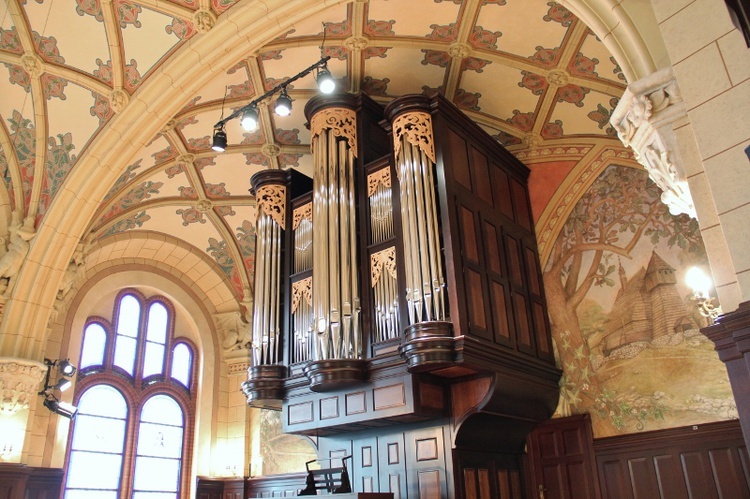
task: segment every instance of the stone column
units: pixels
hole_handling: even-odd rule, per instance
[[[740,422],[746,445],[750,449],[750,300],[740,304],[739,309],[724,315],[720,316],[716,323],[700,330],[713,342],[721,360],[725,363],[738,411]]]

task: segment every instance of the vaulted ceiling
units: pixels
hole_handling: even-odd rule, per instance
[[[212,127],[217,120],[320,59],[321,53],[331,56],[329,67],[342,90],[366,93],[383,104],[400,95],[436,90],[442,92],[497,140],[526,161],[534,151],[564,146],[569,154],[549,164],[533,202],[546,204],[564,178],[591,149],[620,145],[607,120],[627,84],[613,57],[591,30],[562,5],[544,0],[374,0],[335,5],[269,37],[270,41],[261,50],[249,51],[186,102],[182,110],[165,123],[150,143],[107,167],[121,174],[87,225],[85,240],[92,243],[131,230],[169,234],[202,251],[227,275],[239,299],[250,283],[254,251],[254,200],[248,191],[250,175],[265,168],[296,168],[308,174],[311,168],[310,139],[303,113],[304,105],[316,92],[312,75],[290,84],[294,112],[283,119],[262,106],[259,131],[245,133],[235,120],[228,125],[229,147],[222,155],[210,150]],[[11,210],[41,222],[67,177],[99,134],[108,134],[108,122],[137,95],[141,87],[163,77],[158,69],[171,58],[185,56],[190,38],[210,35],[210,27],[236,5],[230,0],[0,0],[0,75],[0,170],[3,174],[0,199],[6,213],[0,225],[9,223]]]

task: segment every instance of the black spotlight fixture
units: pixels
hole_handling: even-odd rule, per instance
[[[254,106],[248,109],[242,114],[241,121],[241,125],[245,131],[250,132],[254,131],[258,125],[258,115],[257,108]]]
[[[225,131],[223,125],[214,128],[212,147],[213,150],[217,152],[224,152],[227,146],[227,136]]]
[[[328,69],[326,64],[319,71],[316,80],[319,90],[324,94],[331,94],[335,90],[336,86],[335,82],[332,75]]]
[[[51,394],[46,394],[43,404],[52,412],[62,416],[70,419],[74,418],[77,412],[77,407],[69,403],[61,401]]]
[[[288,95],[285,86],[281,91],[281,92],[276,102],[275,109],[276,114],[280,116],[287,116],[291,114],[292,104],[292,100]]]
[[[214,125],[212,149],[217,152],[225,152],[227,145],[227,135],[225,131],[226,123],[238,117],[244,130],[250,132],[257,128],[259,120],[257,107],[259,103],[271,98],[278,93],[274,111],[280,116],[287,116],[291,113],[292,105],[292,100],[288,94],[287,87],[293,82],[318,69],[315,79],[321,93],[332,93],[336,87],[335,81],[327,67],[327,63],[331,57],[326,56],[294,76],[285,80],[244,106],[236,110],[224,119],[222,106],[222,118]]]
[[[55,413],[68,418],[73,418],[77,412],[77,408],[71,404],[62,401],[52,393],[54,390],[65,391],[72,385],[71,381],[67,378],[73,375],[76,371],[76,366],[70,363],[69,359],[57,360],[52,360],[45,358],[44,363],[47,367],[47,371],[43,389],[37,394],[44,397],[44,406]],[[53,385],[51,382],[52,367],[56,367],[60,374],[59,378]]]

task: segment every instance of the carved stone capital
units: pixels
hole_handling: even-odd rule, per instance
[[[193,23],[196,29],[200,33],[206,33],[212,29],[217,21],[217,17],[212,11],[203,9],[198,9],[193,15]]]
[[[111,92],[109,96],[110,106],[113,111],[119,113],[123,111],[129,102],[129,97],[128,93],[121,89],[116,89]]]
[[[669,206],[670,212],[674,215],[685,213],[692,217],[697,218],[693,201],[689,191],[682,162],[677,145],[674,125],[688,116],[671,68],[665,68],[629,85],[612,114],[610,121],[622,142],[633,150],[636,158],[647,170],[651,178],[662,190],[662,201]]]
[[[5,357],[0,357],[0,415],[11,415],[28,407],[39,391],[39,386],[45,376],[47,368],[42,363],[30,360]]]
[[[24,70],[33,78],[37,78],[41,76],[45,69],[44,64],[41,58],[37,56],[29,54],[26,54],[21,57],[21,64]]]
[[[245,321],[240,310],[236,311],[214,314],[213,318],[223,351],[225,360],[234,359],[244,360],[249,363],[249,348],[252,340],[250,324]]]

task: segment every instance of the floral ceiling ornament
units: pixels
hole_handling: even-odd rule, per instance
[[[450,45],[448,49],[448,54],[452,57],[458,59],[462,59],[468,57],[472,54],[472,49],[470,45],[466,43],[462,42],[458,42]]]
[[[547,80],[549,83],[558,87],[563,87],[569,83],[569,75],[566,71],[558,70],[551,70],[547,76]]]
[[[44,73],[45,69],[44,63],[41,58],[30,54],[26,54],[21,57],[21,64],[25,71],[33,78],[38,78]]]
[[[211,30],[214,26],[217,20],[216,16],[211,10],[200,9],[193,13],[193,23],[196,29],[199,33],[204,34]]]
[[[344,46],[348,49],[352,51],[361,51],[365,49],[369,46],[369,38],[353,36],[348,38],[344,42]]]
[[[110,105],[111,109],[117,113],[121,113],[129,103],[129,97],[128,93],[121,89],[114,89],[109,96]]]
[[[263,145],[261,149],[262,154],[269,158],[274,158],[279,156],[281,152],[280,147],[275,144],[269,143]]]
[[[671,68],[665,68],[629,85],[612,114],[610,121],[623,144],[630,147],[634,152],[636,160],[645,167],[651,178],[663,191],[661,199],[669,208],[672,215],[687,214],[693,218],[697,218],[695,208],[685,175],[674,131],[674,125],[687,117],[687,111],[678,88]]]

